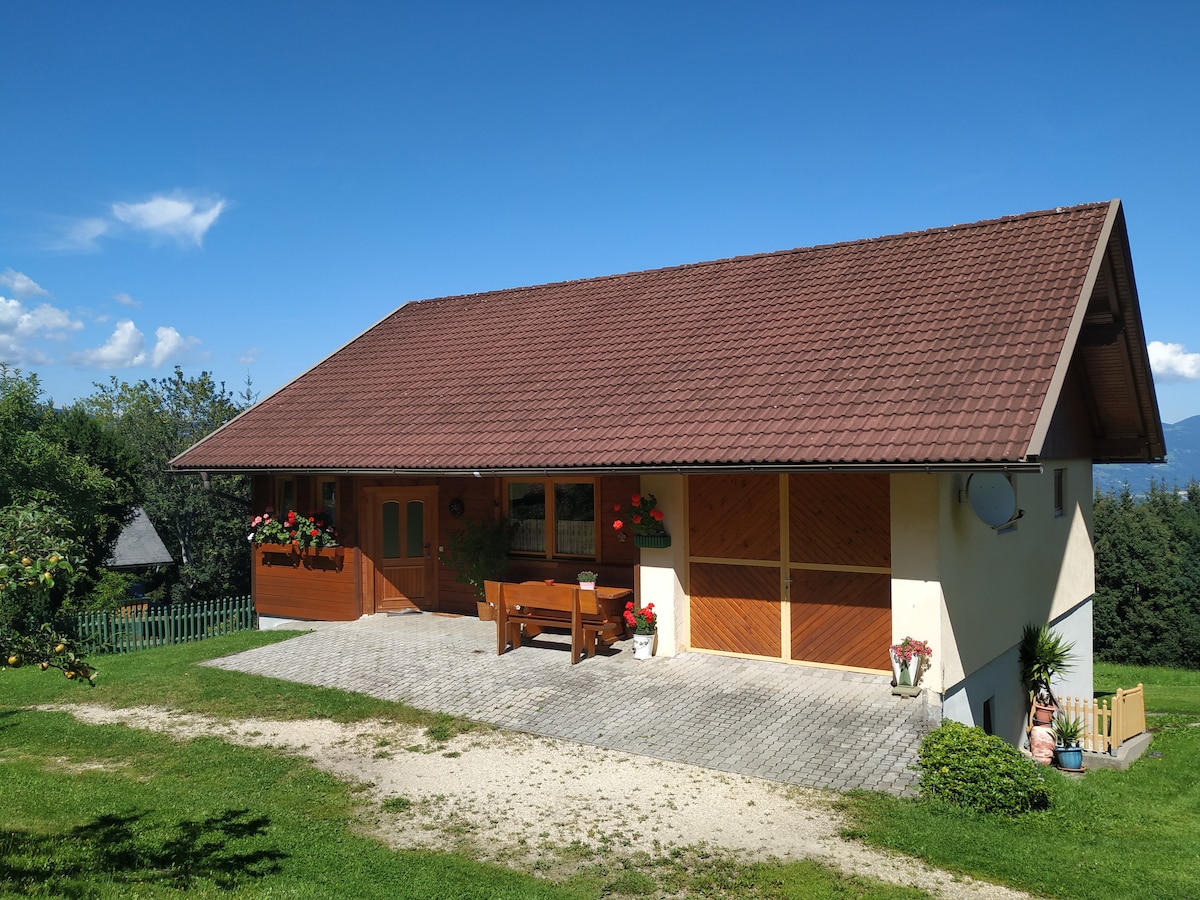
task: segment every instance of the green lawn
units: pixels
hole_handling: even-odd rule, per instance
[[[82,701],[117,707],[154,705],[219,717],[330,718],[347,721],[375,718],[427,726],[442,737],[471,725],[395,703],[200,666],[197,662],[289,636],[251,632],[189,645],[96,659],[102,673],[91,689],[30,667],[0,672],[0,896],[84,898],[169,897],[210,898],[582,898],[656,896],[911,900],[925,893],[844,876],[811,862],[782,865],[745,865],[704,851],[597,861],[562,885],[450,853],[394,852],[367,835],[359,814],[370,801],[362,787],[338,782],[299,759],[269,750],[239,748],[210,737],[184,741],[120,726],[84,726],[67,713],[31,710],[30,705]]]
[[[1200,898],[1200,726],[1200,672],[1097,664],[1095,676],[1096,692],[1109,694],[1119,688],[1145,684],[1149,727],[1155,735],[1149,754],[1126,771],[1096,770],[1077,780],[1049,772],[1056,795],[1051,810],[1016,818],[979,815],[875,794],[855,793],[844,804],[854,823],[849,833],[871,844],[921,857],[934,865],[1056,898]]]

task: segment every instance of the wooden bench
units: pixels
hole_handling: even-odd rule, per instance
[[[502,582],[485,584],[487,596],[496,596],[497,654],[504,654],[510,644],[515,649],[520,647],[522,626],[568,628],[571,634],[571,663],[575,664],[584,652],[588,658],[594,657],[599,641],[610,643],[624,634],[625,625],[619,610],[610,608],[600,600],[595,591],[581,590],[577,585],[533,583],[516,584]]]

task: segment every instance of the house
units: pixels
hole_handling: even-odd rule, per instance
[[[298,580],[278,590],[264,588],[263,572],[288,570],[256,558],[256,596],[261,612],[313,618],[349,618],[404,606],[472,614],[475,597],[438,559],[438,550],[465,520],[521,519],[509,577],[572,580],[580,568],[597,570],[604,584],[632,586],[660,612],[659,654],[699,651],[861,671],[890,671],[889,644],[907,635],[929,641],[934,652],[922,683],[947,715],[1018,740],[1025,703],[1017,681],[1016,647],[1024,623],[1051,622],[1079,647],[1079,662],[1062,691],[1090,695],[1094,571],[1090,521],[1093,462],[1158,462],[1165,452],[1121,203],[1115,200],[906,234],[605,277],[409,303],[171,462],[178,472],[250,472],[256,507],[323,509],[337,521],[343,546],[336,558],[293,572]],[[640,549],[610,526],[637,492],[655,494],[672,540],[668,547]]]
[[[121,570],[135,570],[174,564],[174,560],[162,541],[149,517],[143,508],[137,506],[129,523],[123,527],[109,557],[104,564],[105,568]]]

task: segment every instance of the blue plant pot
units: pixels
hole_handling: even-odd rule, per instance
[[[1082,769],[1082,748],[1078,747],[1070,748],[1060,747],[1055,748],[1059,768],[1070,770],[1077,770]]]

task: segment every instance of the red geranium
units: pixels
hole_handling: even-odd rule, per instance
[[[627,624],[634,628],[634,634],[652,634],[656,632],[657,615],[654,611],[654,604],[650,603],[641,609],[636,609],[633,601],[628,601],[623,615]]]
[[[643,495],[639,493],[634,493],[631,499],[631,507],[625,519],[618,518],[613,522],[613,526],[619,533],[626,525],[627,521],[635,535],[663,535],[667,533],[664,524],[664,514],[657,507],[656,497],[652,494]]]

